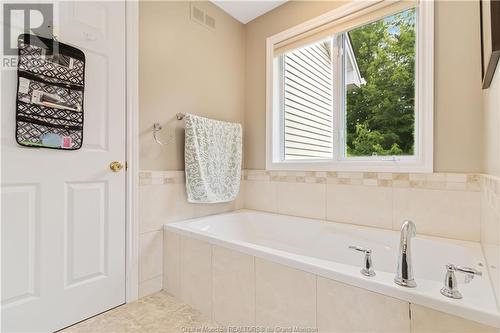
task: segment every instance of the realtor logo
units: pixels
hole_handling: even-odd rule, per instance
[[[3,20],[4,24],[3,37],[3,56],[17,56],[17,36],[22,33],[27,33],[39,36],[52,38],[53,34],[53,4],[49,3],[39,3],[35,4],[19,3],[3,3]]]

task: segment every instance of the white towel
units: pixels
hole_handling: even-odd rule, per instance
[[[185,119],[185,164],[186,186],[188,201],[194,203],[215,203],[226,202],[234,200],[239,192],[241,176],[242,138],[242,129],[241,124],[219,121],[197,116],[186,114]]]

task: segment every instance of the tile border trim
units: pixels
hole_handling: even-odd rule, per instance
[[[479,192],[484,179],[496,178],[498,184],[498,178],[487,175],[472,173],[433,173],[429,174],[415,173],[394,173],[360,172],[286,171],[248,170],[242,170],[242,180],[251,181],[277,182],[298,183],[309,183],[370,186],[443,190],[451,190]],[[181,184],[185,183],[185,178],[184,171],[156,171],[140,170],[139,175],[140,185]],[[496,194],[500,189],[500,185],[496,185]],[[492,179],[488,183],[495,183]]]
[[[141,170],[139,173],[139,183],[141,186],[146,185],[151,185],[172,184],[185,184],[185,175],[183,170],[177,171],[157,171]]]

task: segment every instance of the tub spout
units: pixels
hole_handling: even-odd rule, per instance
[[[416,283],[414,279],[412,263],[411,252],[411,240],[416,234],[416,229],[415,224],[411,221],[408,220],[403,223],[401,230],[400,243],[398,256],[396,276],[394,282],[398,285],[411,288],[416,287]]]

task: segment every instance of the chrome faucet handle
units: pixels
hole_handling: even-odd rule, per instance
[[[371,257],[372,250],[367,248],[365,248],[358,246],[351,245],[349,248],[363,253],[365,254],[363,265],[363,267],[360,272],[361,272],[361,274],[368,277],[372,277],[376,275],[375,271],[373,269],[373,265]]]
[[[457,271],[465,274],[465,283],[469,283],[473,280],[474,276],[482,276],[482,272],[476,269],[468,267],[456,266],[455,265],[455,270]]]
[[[465,283],[469,283],[475,276],[482,276],[482,272],[473,268],[467,267],[458,266],[451,264],[446,264],[446,274],[444,282],[444,287],[440,290],[441,294],[449,298],[460,299],[464,296],[459,292],[458,287],[458,283],[455,274],[457,272],[465,273],[466,275]]]

